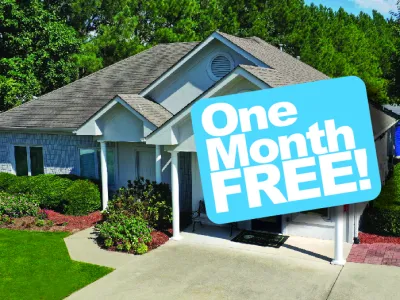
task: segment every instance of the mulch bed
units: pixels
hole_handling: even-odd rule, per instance
[[[60,231],[70,232],[73,233],[93,226],[98,222],[102,220],[102,214],[98,211],[94,212],[86,216],[69,216],[58,213],[51,210],[42,210],[47,215],[47,219],[44,221],[50,221],[54,222],[52,226],[47,225],[41,226],[36,226],[36,217],[30,217],[14,218],[12,224],[6,224],[0,225],[0,228],[5,228],[17,230],[47,231],[53,232]]]
[[[358,236],[361,244],[370,244],[383,243],[396,244],[400,244],[400,237],[381,236],[367,233],[359,232],[359,234]]]
[[[63,215],[54,211],[50,210],[44,210],[49,220],[53,221],[55,225],[59,226],[65,224],[64,231],[76,232],[93,226],[98,222],[102,220],[102,214],[98,211],[97,211],[85,216],[71,216]]]

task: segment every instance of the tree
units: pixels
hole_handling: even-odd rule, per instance
[[[0,111],[13,107],[31,99],[36,95],[46,93],[77,79],[78,71],[73,55],[79,51],[80,41],[77,37],[75,30],[59,20],[55,15],[44,9],[42,2],[38,0],[28,1],[0,0]]]

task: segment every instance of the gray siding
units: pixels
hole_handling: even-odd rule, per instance
[[[39,146],[43,146],[44,166],[44,170],[45,174],[74,174],[79,175],[78,149],[85,148],[96,147],[97,145],[92,136],[83,136],[56,134],[15,133],[8,133],[0,132],[0,172],[5,172],[12,173],[14,163],[13,146],[16,145]]]

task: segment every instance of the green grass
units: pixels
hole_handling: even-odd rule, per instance
[[[70,258],[65,244],[63,240],[69,233],[32,232],[30,231],[17,231],[5,229],[0,229],[0,299],[61,299],[104,276],[112,271],[112,269],[95,265],[73,261]]]

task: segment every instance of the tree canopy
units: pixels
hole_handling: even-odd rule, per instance
[[[341,9],[337,12],[323,6],[305,5],[303,0],[104,0],[21,0],[0,0],[0,112],[52,90],[159,43],[202,40],[216,30],[243,37],[257,36],[275,45],[284,44],[285,51],[301,59],[331,77],[354,75],[361,77],[366,83],[370,100],[381,103],[400,102],[399,62],[400,37],[399,16],[396,11],[389,20],[374,10],[372,17],[364,13],[353,15]]]

